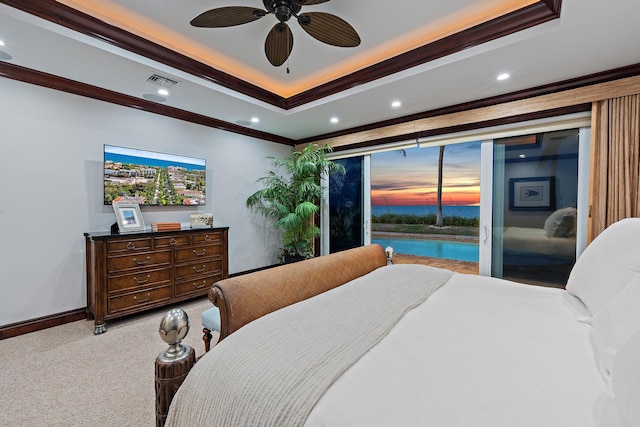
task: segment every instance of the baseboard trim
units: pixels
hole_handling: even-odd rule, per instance
[[[0,340],[9,338],[61,325],[79,320],[87,319],[86,308],[77,309],[50,315],[2,326],[0,326]],[[275,267],[280,264],[276,264],[232,274],[231,273],[230,277],[240,276],[246,274]]]
[[[76,321],[86,319],[86,308],[81,308],[64,312],[24,321],[11,324],[0,327],[0,340],[25,334]]]

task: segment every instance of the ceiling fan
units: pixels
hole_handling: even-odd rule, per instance
[[[261,18],[268,14],[273,14],[279,21],[269,32],[265,41],[265,54],[270,63],[275,66],[280,66],[288,59],[293,47],[293,34],[287,23],[291,17],[295,17],[303,29],[310,35],[321,42],[338,47],[354,47],[360,45],[360,37],[354,28],[344,20],[332,14],[319,12],[310,12],[299,14],[302,6],[313,5],[326,2],[330,0],[263,0],[265,10],[242,6],[234,6],[222,7],[209,10],[197,16],[190,22],[193,27],[214,28],[234,26],[251,22]]]

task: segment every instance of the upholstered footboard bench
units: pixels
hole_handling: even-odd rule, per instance
[[[274,311],[314,296],[346,283],[387,264],[387,255],[381,245],[373,244],[299,262],[276,267],[222,280],[216,283],[209,292],[209,299],[220,311],[220,340],[252,321]],[[302,290],[300,283],[304,283]]]
[[[220,313],[208,313],[207,319],[212,328],[219,326],[219,340],[222,340],[248,323],[272,312],[323,293],[367,274],[391,262],[392,250],[388,254],[378,243],[336,253],[221,280],[214,285],[209,293],[209,298]],[[158,370],[156,370],[156,413],[159,426],[163,424],[172,397],[186,374],[181,372],[179,381],[172,381],[168,378],[158,378]],[[205,348],[209,349],[210,331],[205,324],[204,334]],[[162,389],[162,384],[170,384],[171,392]],[[162,399],[157,398],[162,394]]]

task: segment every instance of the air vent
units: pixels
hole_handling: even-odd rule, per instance
[[[178,82],[169,78],[156,74],[154,74],[147,78],[147,82],[159,86],[166,88],[170,88],[177,84]]]

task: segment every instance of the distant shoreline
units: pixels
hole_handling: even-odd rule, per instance
[[[437,206],[417,205],[372,205],[371,212],[373,216],[394,215],[426,216],[437,214]],[[473,218],[479,218],[480,214],[480,207],[476,205],[442,205],[442,213],[444,217],[458,217],[470,219]]]
[[[450,234],[440,234],[418,233],[392,232],[388,231],[372,231],[372,238],[402,238],[406,239],[429,240],[444,240],[457,241],[478,242],[478,236],[474,236]]]

